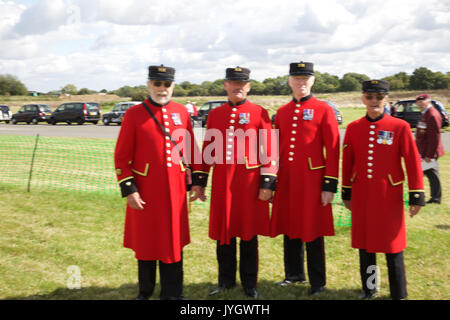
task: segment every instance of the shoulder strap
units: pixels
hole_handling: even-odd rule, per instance
[[[159,126],[164,134],[169,138],[171,142],[177,149],[179,153],[184,166],[187,166],[187,164],[181,150],[176,142],[172,137],[166,130],[162,124],[158,121],[153,113],[149,107],[147,103],[147,101],[143,101],[143,104],[145,108],[150,115],[153,119]]]

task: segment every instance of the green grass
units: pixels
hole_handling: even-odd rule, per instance
[[[137,292],[137,268],[133,252],[122,247],[125,202],[121,197],[87,192],[73,192],[33,189],[31,193],[24,192],[23,188],[7,185],[2,181],[0,187],[0,299],[133,299]],[[450,187],[444,183],[450,179],[450,155],[440,160],[444,199],[443,205],[427,205],[414,219],[407,217],[408,248],[405,252],[409,299],[439,299],[446,300],[450,298],[449,271]],[[208,299],[208,292],[217,285],[217,265],[215,255],[215,241],[208,239],[208,209],[204,203],[194,203],[190,215],[191,244],[186,247],[184,253],[184,295],[191,299]],[[336,236],[326,238],[327,269],[327,288],[324,294],[315,299],[356,299],[360,289],[358,258],[357,250],[350,248],[350,227],[336,227]],[[275,238],[259,237],[259,264],[258,289],[261,299],[309,299],[307,286],[278,287],[273,284],[283,278],[282,236]],[[381,299],[390,298],[385,257],[379,253],[378,260],[381,271]],[[66,269],[72,265],[78,266],[81,271],[81,289],[67,289],[67,283],[70,275]],[[239,286],[212,299],[247,299]],[[158,298],[159,290],[157,286],[154,297]]]

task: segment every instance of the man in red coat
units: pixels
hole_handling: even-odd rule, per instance
[[[392,299],[403,299],[407,297],[403,252],[406,247],[406,236],[403,197],[403,184],[405,177],[401,162],[403,157],[406,167],[410,197],[410,217],[416,215],[424,204],[423,176],[419,154],[408,123],[402,120],[384,114],[384,106],[388,100],[389,82],[381,80],[363,81],[363,93],[362,100],[368,110],[366,116],[349,124],[344,138],[342,171],[343,175],[342,198],[346,207],[352,212],[352,248],[359,248],[360,269],[363,291],[361,298],[369,298],[377,294],[377,280],[376,253],[385,253],[388,267],[390,290]]]
[[[424,174],[426,175],[430,183],[431,197],[427,203],[441,203],[442,192],[437,161],[438,158],[444,155],[444,148],[441,139],[441,134],[440,130],[442,125],[442,118],[439,112],[432,106],[431,97],[427,94],[422,94],[416,97],[416,102],[421,111],[421,117],[417,126],[416,137],[416,143],[423,162],[425,162]]]
[[[186,193],[186,169],[180,159],[178,149],[174,147],[167,133],[173,137],[174,141],[188,150],[195,150],[195,142],[189,115],[185,107],[170,100],[173,92],[175,68],[161,66],[150,66],[148,86],[150,96],[144,102],[131,108],[126,112],[117,141],[115,152],[115,167],[123,197],[127,198],[124,239],[124,247],[132,249],[138,262],[139,292],[137,299],[147,299],[152,295],[155,284],[156,264],[159,260],[162,299],[181,299],[183,275],[182,262],[182,249],[190,242]],[[184,158],[189,160],[189,155],[186,151]],[[151,111],[159,124],[150,116]]]
[[[219,268],[219,288],[211,292],[212,295],[235,286],[237,265],[236,256],[236,238],[240,237],[240,274],[242,286],[247,296],[257,298],[258,244],[257,235],[269,235],[269,203],[276,180],[277,154],[276,138],[268,112],[262,107],[247,100],[247,95],[251,87],[249,80],[250,69],[238,67],[226,69],[226,77],[224,86],[229,102],[211,111],[208,117],[207,130],[203,147],[203,163],[199,166],[194,166],[193,179],[194,200],[197,196],[204,197],[204,191],[211,166],[214,166],[212,181],[209,232],[210,238],[217,241],[217,256]],[[265,150],[265,154],[260,154],[261,149]]]
[[[306,283],[304,268],[304,243],[306,243],[308,273],[311,286],[310,294],[316,295],[321,293],[326,283],[324,237],[334,235],[332,211],[331,203],[337,190],[339,159],[339,135],[338,124],[333,109],[326,103],[317,99],[311,95],[311,89],[314,83],[314,75],[313,64],[308,62],[290,63],[289,84],[293,92],[294,99],[279,109],[275,118],[275,128],[279,129],[280,151],[280,161],[276,191],[273,204],[271,224],[271,237],[284,234],[284,255],[285,279],[277,284],[284,286],[294,282]]]

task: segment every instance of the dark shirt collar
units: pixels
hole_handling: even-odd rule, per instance
[[[366,119],[370,122],[376,122],[382,119],[383,119],[383,118],[385,114],[383,112],[380,116],[374,119],[370,118],[367,113],[366,115]]]
[[[234,106],[233,103],[229,100],[228,99],[228,104],[232,107],[240,106],[241,105],[245,103],[246,101],[247,103],[247,99],[245,99],[239,102],[237,102]]]
[[[310,94],[304,97],[299,100],[297,100],[294,96],[293,100],[295,103],[304,102],[312,98],[312,94]]]
[[[170,101],[167,103],[163,105],[159,104],[152,100],[151,95],[150,97],[149,95],[148,100],[150,103],[151,104],[157,107],[161,107],[160,108],[169,104],[170,102]]]

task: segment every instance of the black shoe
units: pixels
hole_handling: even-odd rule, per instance
[[[246,288],[248,289],[244,289],[246,296],[256,299],[258,298],[258,294],[255,288]]]
[[[312,296],[317,296],[321,294],[324,290],[324,287],[322,286],[312,286],[310,290],[310,291],[309,295]]]
[[[308,282],[305,280],[291,280],[285,279],[285,280],[278,282],[277,282],[274,284],[280,286],[284,287],[287,286],[291,284],[305,284]]]
[[[137,300],[149,300],[150,297],[142,294],[140,294],[134,299]]]
[[[428,204],[437,203],[435,204],[439,204],[442,202],[439,200],[431,199],[426,202]]]
[[[370,290],[368,291],[363,291],[359,296],[360,299],[369,299],[377,297],[378,293],[378,291],[376,290]]]
[[[209,293],[209,296],[213,296],[218,294],[226,290],[228,290],[234,287],[236,285],[231,285],[233,286],[220,286],[215,289]]]

